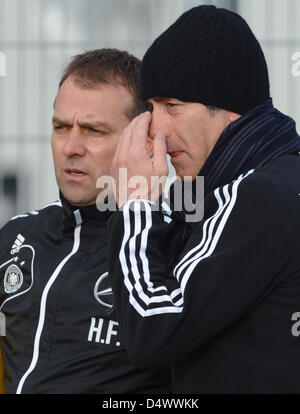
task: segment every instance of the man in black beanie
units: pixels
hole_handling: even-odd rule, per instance
[[[300,322],[300,236],[300,140],[293,120],[275,109],[270,98],[267,67],[261,47],[246,22],[238,14],[211,6],[200,6],[187,11],[150,46],[143,59],[141,75],[142,94],[150,111],[135,118],[123,133],[115,156],[112,174],[117,180],[117,168],[127,168],[128,180],[135,175],[146,177],[149,186],[138,197],[128,185],[128,197],[117,200],[123,207],[109,218],[109,268],[122,333],[130,356],[140,366],[159,366],[171,363],[173,367],[173,392],[178,393],[300,393]],[[188,224],[190,237],[176,238],[180,254],[169,261],[163,246],[173,244],[173,238],[162,241],[163,215],[153,208],[151,177],[168,175],[167,152],[179,178],[204,176],[205,184],[204,216],[198,223]],[[147,137],[153,138],[153,155],[146,152]],[[178,220],[178,214],[172,213],[173,224]]]

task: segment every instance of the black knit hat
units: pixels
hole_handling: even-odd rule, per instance
[[[171,97],[186,101],[197,102],[230,110],[239,114],[243,114],[261,103],[269,97],[269,83],[267,66],[261,47],[245,20],[236,13],[213,6],[200,6],[191,9],[179,17],[176,22],[157,38],[147,51],[143,59],[141,73],[141,86],[142,96],[144,100],[154,97]]]

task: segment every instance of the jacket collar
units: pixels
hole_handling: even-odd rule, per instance
[[[96,205],[82,206],[84,207],[73,206],[63,195],[60,190],[60,198],[62,203],[63,211],[63,221],[65,229],[71,229],[78,225],[80,220],[81,223],[85,223],[92,220],[96,221],[100,223],[105,223],[113,212],[108,210],[104,211],[99,211]]]

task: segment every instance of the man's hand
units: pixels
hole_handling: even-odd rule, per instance
[[[112,164],[111,171],[111,175],[116,184],[116,192],[115,197],[118,205],[120,206],[130,199],[147,199],[156,202],[163,191],[163,185],[168,175],[167,152],[166,137],[159,133],[155,135],[153,139],[149,137],[149,128],[152,116],[150,112],[145,112],[132,120],[132,121],[124,131],[120,138]]]

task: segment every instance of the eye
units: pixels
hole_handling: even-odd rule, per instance
[[[166,105],[167,106],[171,108],[174,107],[178,106],[178,104],[173,102],[167,102]]]
[[[52,128],[56,131],[60,131],[66,128],[65,126],[61,125],[57,125]]]
[[[104,135],[107,133],[103,130],[99,130],[94,128],[88,128],[87,130],[90,134],[95,135]]]

